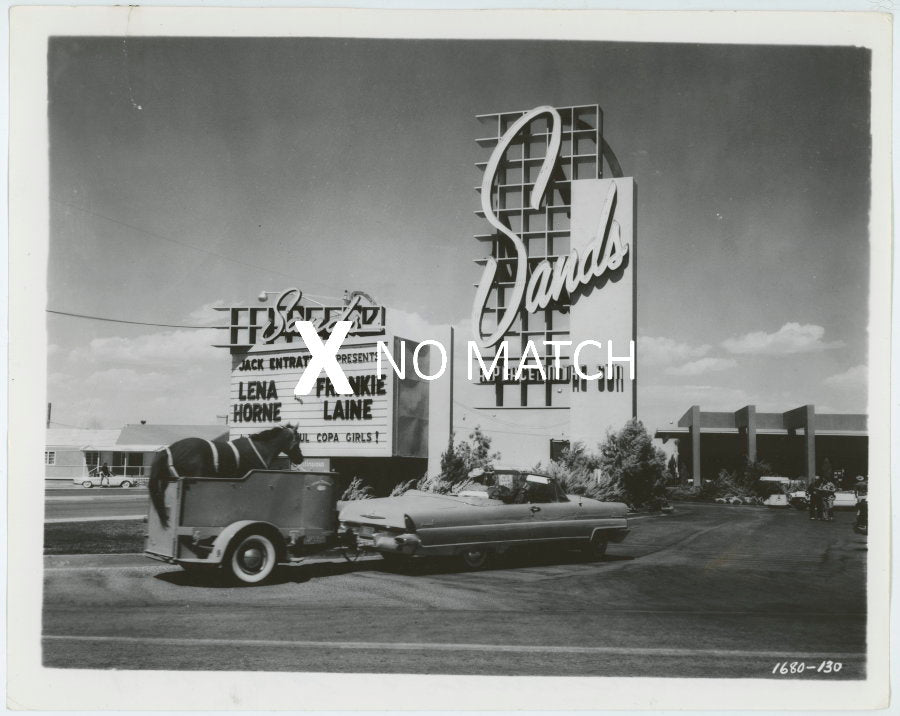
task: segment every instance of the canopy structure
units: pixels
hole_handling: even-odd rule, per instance
[[[818,458],[829,458],[835,468],[848,469],[851,473],[865,475],[867,471],[867,416],[863,414],[816,413],[815,405],[809,404],[780,413],[757,412],[755,405],[747,405],[734,412],[707,412],[694,405],[679,419],[676,427],[657,430],[654,436],[664,441],[677,438],[681,457],[690,459],[690,472],[695,486],[702,480],[715,477],[719,470],[737,464],[743,459],[752,462],[764,460],[797,466],[795,472],[810,481],[817,474]],[[711,453],[716,459],[708,459],[704,453]]]

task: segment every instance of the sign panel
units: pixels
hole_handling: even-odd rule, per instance
[[[317,379],[313,392],[301,398],[295,397],[293,392],[300,374],[310,359],[309,351],[296,348],[269,350],[264,349],[232,355],[229,419],[232,438],[287,423],[296,424],[301,437],[301,447],[305,456],[356,457],[386,457],[392,454],[392,415],[394,382],[392,373],[376,374],[376,344],[347,345],[336,353],[336,357],[354,391],[353,396],[337,395],[330,380],[323,374]]]
[[[601,411],[603,426],[622,423],[634,414],[635,383],[629,379],[630,365],[617,362],[606,376],[607,347],[611,345],[615,357],[630,356],[630,343],[634,338],[634,182],[628,178],[601,179],[604,158],[616,174],[622,173],[602,139],[602,114],[596,105],[555,108],[543,105],[530,110],[479,116],[491,131],[477,143],[494,148],[483,171],[480,215],[491,226],[491,233],[475,237],[490,246],[490,255],[477,261],[484,266],[473,304],[472,321],[475,336],[490,363],[504,349],[515,371],[505,375],[497,365],[490,376],[478,375],[478,383],[492,386],[495,407],[537,408],[573,408],[572,424],[595,425]],[[619,406],[623,394],[629,398]]]
[[[267,345],[302,342],[295,326],[296,321],[312,322],[321,338],[327,338],[337,321],[349,321],[352,325],[349,336],[371,336],[383,334],[385,330],[385,307],[376,304],[370,295],[360,291],[346,292],[342,306],[327,306],[314,302],[305,304],[302,291],[296,287],[282,291],[272,306],[243,306],[223,307],[215,309],[229,313],[230,325],[221,327],[228,330],[228,343],[217,344],[217,347],[228,347],[235,353],[247,350],[257,345]],[[263,292],[260,297],[265,298],[267,294]]]
[[[607,427],[618,429],[636,413],[636,380],[630,380],[630,364],[623,362],[612,363],[612,375],[606,375],[608,351],[611,345],[614,357],[630,356],[630,343],[635,340],[635,259],[636,255],[634,223],[635,186],[632,178],[616,178],[573,181],[571,235],[572,249],[583,255],[603,255],[613,233],[623,250],[623,259],[615,270],[593,285],[594,290],[581,293],[571,309],[569,336],[574,345],[587,341],[597,341],[601,346],[588,344],[579,356],[580,371],[591,379],[572,376],[571,420],[570,439],[592,445],[602,438]]]

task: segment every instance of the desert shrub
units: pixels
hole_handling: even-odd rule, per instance
[[[623,501],[635,506],[654,503],[666,498],[665,479],[666,460],[663,452],[652,445],[651,439],[640,420],[631,420],[618,432],[609,431],[598,452],[592,452],[582,443],[576,443],[562,453],[560,460],[534,466],[536,471],[556,478],[568,494],[582,495],[604,501]]]
[[[442,474],[425,476],[416,482],[413,489],[441,494],[447,494],[453,492],[457,492],[466,488],[464,487],[472,481],[468,478],[457,481],[446,477]]]
[[[501,457],[499,452],[490,452],[491,438],[485,435],[477,425],[466,441],[454,442],[451,436],[447,449],[441,456],[441,471],[439,475],[426,476],[415,482],[415,489],[443,494],[457,492],[474,481],[468,476],[471,471],[477,468],[489,468]]]
[[[540,463],[533,467],[534,472],[555,478],[567,494],[580,495],[603,501],[620,501],[624,499],[624,494],[619,484],[611,477],[599,471],[600,455],[587,449],[583,443],[576,442],[564,451],[559,459],[546,464]]]
[[[702,500],[713,500],[720,498],[745,495],[746,491],[736,480],[735,474],[723,469],[719,473],[715,479],[710,481],[705,481],[698,491],[698,498]]]
[[[671,500],[695,500],[699,498],[700,488],[696,488],[692,486],[675,486],[667,490],[668,498]]]
[[[556,478],[567,494],[572,494],[593,497],[597,486],[596,471],[599,466],[599,455],[588,450],[582,442],[577,442],[564,450],[559,460],[551,461],[546,465],[540,463],[533,467],[534,472]]]
[[[344,492],[340,499],[344,501],[348,501],[366,499],[371,499],[375,497],[375,492],[373,487],[362,478],[357,476],[353,478]]]
[[[649,502],[653,498],[665,495],[665,476],[666,458],[662,450],[653,446],[651,438],[641,421],[632,418],[617,432],[608,431],[606,438],[600,446],[599,467],[603,475],[609,478],[609,489],[620,492],[628,503],[634,506],[639,506]]]
[[[420,479],[411,479],[406,481],[402,481],[393,487],[390,493],[390,496],[399,496],[412,489],[416,489]]]

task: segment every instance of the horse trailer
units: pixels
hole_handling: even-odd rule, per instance
[[[238,478],[182,477],[169,483],[164,495],[164,503],[168,518],[165,522],[151,507],[148,517],[148,531],[145,553],[150,558],[179,565],[189,571],[222,567],[231,578],[251,585],[264,581],[278,564],[296,564],[309,555],[338,545],[337,498],[335,475],[331,473],[270,470],[253,470]]]

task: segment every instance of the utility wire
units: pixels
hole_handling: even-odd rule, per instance
[[[171,243],[213,256],[235,264],[267,272],[276,275],[295,280],[298,276],[292,276],[271,268],[242,261],[199,246],[178,240],[172,238],[99,213],[78,205],[67,202],[51,197],[50,200],[55,203],[121,226],[153,237]],[[330,299],[334,297],[305,294],[314,297]]]
[[[174,324],[136,321],[83,314],[46,309],[46,312],[51,314],[93,320],[134,325],[173,328],[202,329],[216,329],[227,328],[227,326],[207,326],[183,324]]]

